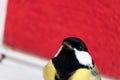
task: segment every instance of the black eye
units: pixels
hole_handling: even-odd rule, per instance
[[[80,45],[79,50],[82,51],[82,47]]]
[[[79,47],[75,47],[80,51],[82,51],[84,49],[80,46]]]

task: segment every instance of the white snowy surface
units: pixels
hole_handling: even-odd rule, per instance
[[[43,74],[42,73],[44,65],[39,64],[42,65],[40,67],[36,67],[31,65],[31,66],[27,64],[25,64],[22,62],[20,62],[9,59],[7,59],[7,58],[3,60],[1,64],[0,62],[0,80],[45,80],[43,78]],[[116,79],[104,78],[106,77],[103,78],[102,76],[102,80],[114,80]],[[44,62],[47,63],[47,61]]]
[[[22,65],[19,63],[8,60],[4,60],[1,64],[0,62],[0,80],[43,80],[42,73],[42,68],[38,68],[38,69],[28,66],[30,67],[23,65]]]
[[[42,71],[44,66],[47,62],[46,60],[31,56],[27,55],[23,54],[25,53],[20,52],[10,49],[7,48],[3,46],[3,39],[4,29],[4,25],[5,21],[6,13],[7,4],[8,0],[0,0],[0,54],[2,53],[6,55],[7,57],[1,62],[0,63],[0,80],[43,80],[43,78]],[[115,79],[106,78],[102,78],[102,80],[113,80]]]
[[[0,65],[0,80],[43,80],[42,75],[42,69],[40,68],[41,69],[28,68],[30,69],[26,68],[21,68],[20,66],[16,66],[16,64],[10,62],[6,64],[2,63]]]

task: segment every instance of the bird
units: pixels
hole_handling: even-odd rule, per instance
[[[101,80],[101,77],[97,67],[90,54],[86,45],[80,38],[74,37],[68,37],[64,39],[60,47],[54,57],[50,60],[48,62],[45,66],[43,70],[43,74],[44,80]]]

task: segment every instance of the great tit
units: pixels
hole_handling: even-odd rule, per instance
[[[44,80],[101,80],[101,78],[98,70],[92,58],[91,57],[85,44],[81,39],[73,37],[69,37],[64,39],[60,48],[52,60],[51,59],[45,67],[44,66],[43,74]]]

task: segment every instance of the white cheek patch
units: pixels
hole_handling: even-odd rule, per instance
[[[76,59],[77,58],[79,62],[80,63],[87,66],[92,67],[93,67],[92,60],[92,59],[88,52],[82,51],[78,51],[77,49],[73,49],[75,50]]]

